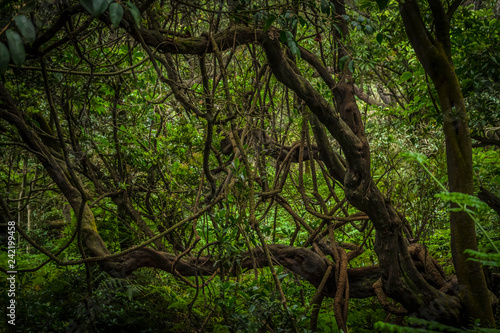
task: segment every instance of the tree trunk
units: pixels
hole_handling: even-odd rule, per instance
[[[449,191],[473,195],[472,148],[467,113],[459,82],[454,70],[451,55],[451,46],[449,34],[449,16],[452,12],[446,13],[441,2],[437,0],[428,0],[433,16],[435,28],[435,39],[426,28],[415,0],[400,1],[400,11],[409,40],[425,70],[431,78],[437,90],[443,117],[443,130],[445,135]],[[451,245],[454,264],[460,288],[460,297],[464,305],[466,318],[480,319],[482,323],[494,324],[493,312],[485,278],[480,264],[475,261],[470,261],[464,251],[468,249],[477,250],[477,242],[474,222],[466,212],[450,212]]]
[[[330,133],[340,144],[346,156],[347,166],[343,182],[346,196],[352,204],[370,217],[376,230],[375,250],[378,256],[382,273],[382,292],[401,303],[408,311],[428,320],[436,320],[446,324],[455,325],[459,322],[460,305],[457,298],[444,294],[427,283],[417,270],[407,250],[408,242],[401,232],[402,222],[392,205],[377,188],[371,177],[370,170],[370,149],[364,133],[363,125],[359,125],[359,111],[354,101],[354,90],[351,79],[349,83],[337,85],[334,95],[337,101],[337,110],[333,108],[298,72],[293,63],[288,61],[281,50],[279,42],[273,38],[273,32],[269,31],[269,38],[265,37],[262,43],[270,66],[276,78],[295,92],[306,104]],[[309,58],[310,63],[315,63],[321,76],[328,71]],[[303,53],[303,59],[313,55]],[[320,151],[325,151],[324,147],[320,147]]]

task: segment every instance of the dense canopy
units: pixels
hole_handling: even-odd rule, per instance
[[[175,332],[357,332],[439,324],[442,329],[495,326],[500,285],[499,219],[500,209],[500,4],[496,1],[239,0],[217,1],[88,0],[6,1],[0,2],[0,215],[4,250],[2,272],[16,270],[16,327],[28,332],[170,331]],[[1,297],[13,299],[6,290]]]

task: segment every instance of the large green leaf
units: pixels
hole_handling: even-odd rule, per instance
[[[3,74],[6,70],[10,61],[10,56],[8,48],[2,43],[0,41],[0,74]]]
[[[131,13],[134,18],[135,22],[136,22],[137,26],[140,26],[141,18],[139,9],[135,6],[132,2],[128,1],[127,4],[129,6],[130,10]]]
[[[413,73],[409,72],[405,72],[400,76],[400,80],[402,81],[406,81],[412,78],[413,77]]]
[[[118,27],[122,19],[123,15],[123,8],[120,4],[116,3],[112,3],[109,7],[110,17],[111,22],[114,27]]]
[[[17,15],[14,19],[19,30],[25,39],[30,45],[35,41],[36,37],[36,33],[35,28],[32,22],[24,15]]]
[[[7,30],[6,33],[7,38],[11,56],[13,61],[17,66],[21,66],[24,62],[26,57],[26,54],[22,39],[22,37],[16,32],[11,30]]]
[[[95,16],[98,16],[105,12],[108,8],[112,0],[94,0],[93,5],[95,12]]]
[[[351,60],[348,64],[349,71],[352,73],[354,72],[354,60]]]
[[[80,0],[80,2],[85,9],[93,16],[97,17],[103,13],[108,9],[109,5],[112,1],[113,0]]]
[[[276,15],[271,14],[266,20],[263,27],[264,32],[268,30],[272,25],[272,24],[276,19]]]
[[[80,2],[85,9],[92,15],[95,16],[95,12],[94,5],[92,0],[80,0]]]

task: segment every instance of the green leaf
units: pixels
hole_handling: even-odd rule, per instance
[[[19,30],[25,39],[30,45],[35,41],[36,37],[36,33],[35,28],[32,22],[24,15],[17,15],[14,19]]]
[[[3,74],[6,70],[10,61],[10,55],[8,49],[4,44],[0,42],[0,74]]]
[[[342,71],[344,69],[345,65],[349,58],[349,56],[347,55],[343,56],[339,61],[339,67]]]
[[[22,40],[21,36],[16,32],[11,30],[7,30],[6,33],[7,38],[11,56],[13,61],[17,66],[21,66],[24,62],[26,57],[25,49]]]
[[[264,32],[268,30],[271,26],[274,21],[276,20],[276,16],[272,14],[266,20],[264,24],[263,29]]]
[[[455,203],[459,204],[463,204],[472,207],[487,209],[488,208],[487,204],[480,200],[478,197],[471,195],[458,192],[443,192],[435,195],[436,196]]]
[[[95,13],[96,12],[94,8],[94,6],[92,0],[80,0],[80,2],[84,8],[85,9],[93,16],[96,16]]]
[[[399,155],[403,158],[409,160],[414,160],[418,162],[419,164],[424,165],[429,165],[429,161],[426,155],[420,153],[410,152],[403,152]]]
[[[354,71],[354,60],[351,60],[348,65],[348,67],[351,73],[355,72]]]
[[[381,44],[383,40],[383,36],[384,38],[383,34],[379,33],[378,35],[377,33],[376,39],[379,44]]]
[[[484,253],[472,250],[473,249],[466,249],[464,252],[472,257],[467,259],[468,260],[478,261],[485,265],[489,266],[500,267],[500,254],[496,253]]]
[[[384,10],[386,8],[389,1],[390,0],[376,0],[376,1],[378,5],[380,10]]]
[[[300,50],[298,46],[294,40],[293,40],[288,43],[288,44],[293,55],[297,57],[300,57]]]
[[[137,26],[140,26],[141,18],[139,9],[132,3],[129,0],[127,3],[128,7],[129,5],[130,11],[131,13],[134,18],[135,22],[136,22]]]
[[[371,35],[374,31],[373,27],[370,25],[365,25],[365,31],[369,34]]]
[[[289,275],[289,273],[284,273],[278,276],[279,281],[280,280],[284,279],[285,277]]]
[[[412,78],[413,77],[413,73],[409,72],[405,72],[401,75],[400,80],[402,81],[406,81]]]
[[[330,9],[329,2],[325,0],[321,0],[321,6],[320,4],[321,10],[321,12],[327,15],[327,17],[330,13]]]
[[[284,31],[280,31],[280,37],[279,37],[281,42],[284,43],[288,42],[287,41],[287,39],[286,32]]]
[[[118,27],[122,19],[123,15],[123,7],[119,4],[115,2],[116,3],[113,3],[109,6],[110,18],[112,24],[114,28]]]
[[[98,16],[105,12],[108,8],[108,7],[112,0],[94,0],[93,5],[95,12],[95,16]]]
[[[300,57],[300,50],[295,40],[294,39],[293,34],[289,31],[287,31],[285,32],[286,36],[286,42],[289,47],[292,54],[297,57]]]

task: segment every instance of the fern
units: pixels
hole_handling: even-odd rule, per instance
[[[496,253],[484,253],[476,251],[469,249],[468,249],[464,252],[472,256],[473,257],[468,259],[470,260],[480,262],[482,265],[494,267],[500,267],[500,254]]]

